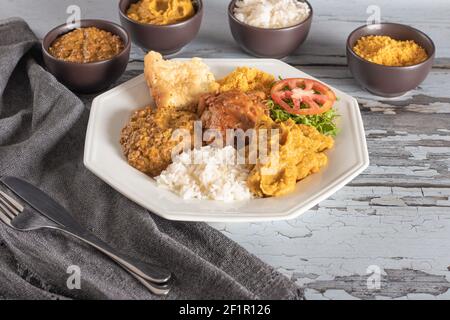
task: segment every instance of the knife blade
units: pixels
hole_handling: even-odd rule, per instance
[[[0,181],[9,189],[21,199],[38,212],[50,220],[59,225],[67,231],[78,238],[87,242],[111,257],[121,264],[127,269],[141,277],[152,282],[159,283],[167,283],[171,278],[171,272],[164,269],[161,265],[153,263],[144,263],[131,257],[122,255],[113,248],[93,234],[89,232],[80,225],[64,207],[59,204],[44,192],[33,185],[19,178],[8,176],[0,177]],[[131,267],[127,262],[131,262]]]
[[[58,224],[65,226],[75,226],[79,224],[64,207],[59,204],[44,192],[33,185],[19,178],[9,176],[0,177],[0,181],[30,206],[49,219]]]

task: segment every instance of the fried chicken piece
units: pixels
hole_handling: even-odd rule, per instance
[[[144,63],[145,65],[144,72],[146,80],[154,100],[158,108],[174,107],[176,110],[195,111],[199,98],[203,94],[217,91],[219,86],[209,68],[200,58],[194,58],[188,61],[182,61],[164,60],[160,53],[152,51],[146,55]]]
[[[268,107],[262,102],[266,95],[262,92],[258,91],[246,93],[236,90],[233,90],[222,93],[205,95],[200,98],[197,113],[201,120],[205,129],[212,129],[216,130],[222,134],[222,138],[225,142],[226,136],[226,129],[241,129],[245,131],[254,128],[260,117],[264,115],[268,114]]]

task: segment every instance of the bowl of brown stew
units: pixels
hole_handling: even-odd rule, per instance
[[[67,24],[61,25],[53,29],[44,37],[42,45],[43,57],[46,68],[62,83],[74,92],[83,93],[92,93],[101,91],[111,86],[125,71],[129,60],[131,41],[127,31],[120,26],[112,22],[101,20],[81,20],[78,26]]]
[[[171,11],[180,13],[179,17],[163,21],[163,19],[153,14],[164,12],[169,8],[161,8],[152,11],[147,8],[147,0],[119,0],[119,13],[121,25],[130,32],[133,43],[146,51],[157,51],[166,56],[175,54],[194,39],[198,33],[201,25],[203,14],[203,4],[201,0],[181,0],[177,3],[189,4],[189,9],[182,7]]]

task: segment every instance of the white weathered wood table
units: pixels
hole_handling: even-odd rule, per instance
[[[297,219],[285,222],[234,224],[213,224],[222,232],[305,288],[306,297],[312,299],[340,299],[344,298],[385,299],[450,298],[450,42],[450,1],[442,0],[424,2],[417,0],[381,1],[373,0],[355,1],[312,0],[315,16],[311,33],[307,41],[287,62],[356,97],[359,101],[365,125],[371,164],[364,173],[341,191]],[[382,20],[409,24],[422,30],[432,37],[437,47],[437,59],[431,74],[420,87],[401,98],[385,99],[373,96],[361,90],[350,75],[345,63],[345,39],[352,30],[365,22],[368,16],[366,10],[370,4],[380,6]],[[101,18],[118,21],[116,1],[106,0],[0,0],[0,18],[19,16],[25,18],[40,38],[51,28],[66,21],[66,8],[73,3],[80,6],[83,18]],[[227,0],[204,0],[206,9],[204,21],[200,34],[179,56],[184,57],[249,57],[240,51],[229,33],[226,14]],[[142,68],[143,51],[134,48],[129,76],[140,73]],[[377,270],[381,272],[380,287],[367,285],[367,280],[375,279]]]

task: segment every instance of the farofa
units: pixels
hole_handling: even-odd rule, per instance
[[[395,40],[388,36],[372,36],[366,36],[359,39],[353,49],[353,50],[357,55],[366,60],[378,64],[388,66],[406,66],[418,64],[426,60],[428,56],[425,50],[418,44],[411,40]]]
[[[181,143],[187,144],[192,143],[184,146],[190,148],[192,145],[194,130],[194,122],[197,118],[195,114],[187,111],[176,111],[170,108],[160,108],[155,110],[151,106],[135,111],[125,128],[123,128],[120,140],[124,154],[129,164],[138,170],[153,177],[159,175],[172,161],[172,151]],[[183,140],[184,136],[179,136],[175,139],[172,135],[176,129],[186,130],[190,133],[191,137],[190,141]]]
[[[255,68],[245,67],[238,67],[231,73],[224,78],[219,81],[220,87],[220,92],[225,92],[233,90],[238,90],[243,92],[256,91],[262,91],[268,95],[273,84],[275,80],[272,75],[259,70]]]

